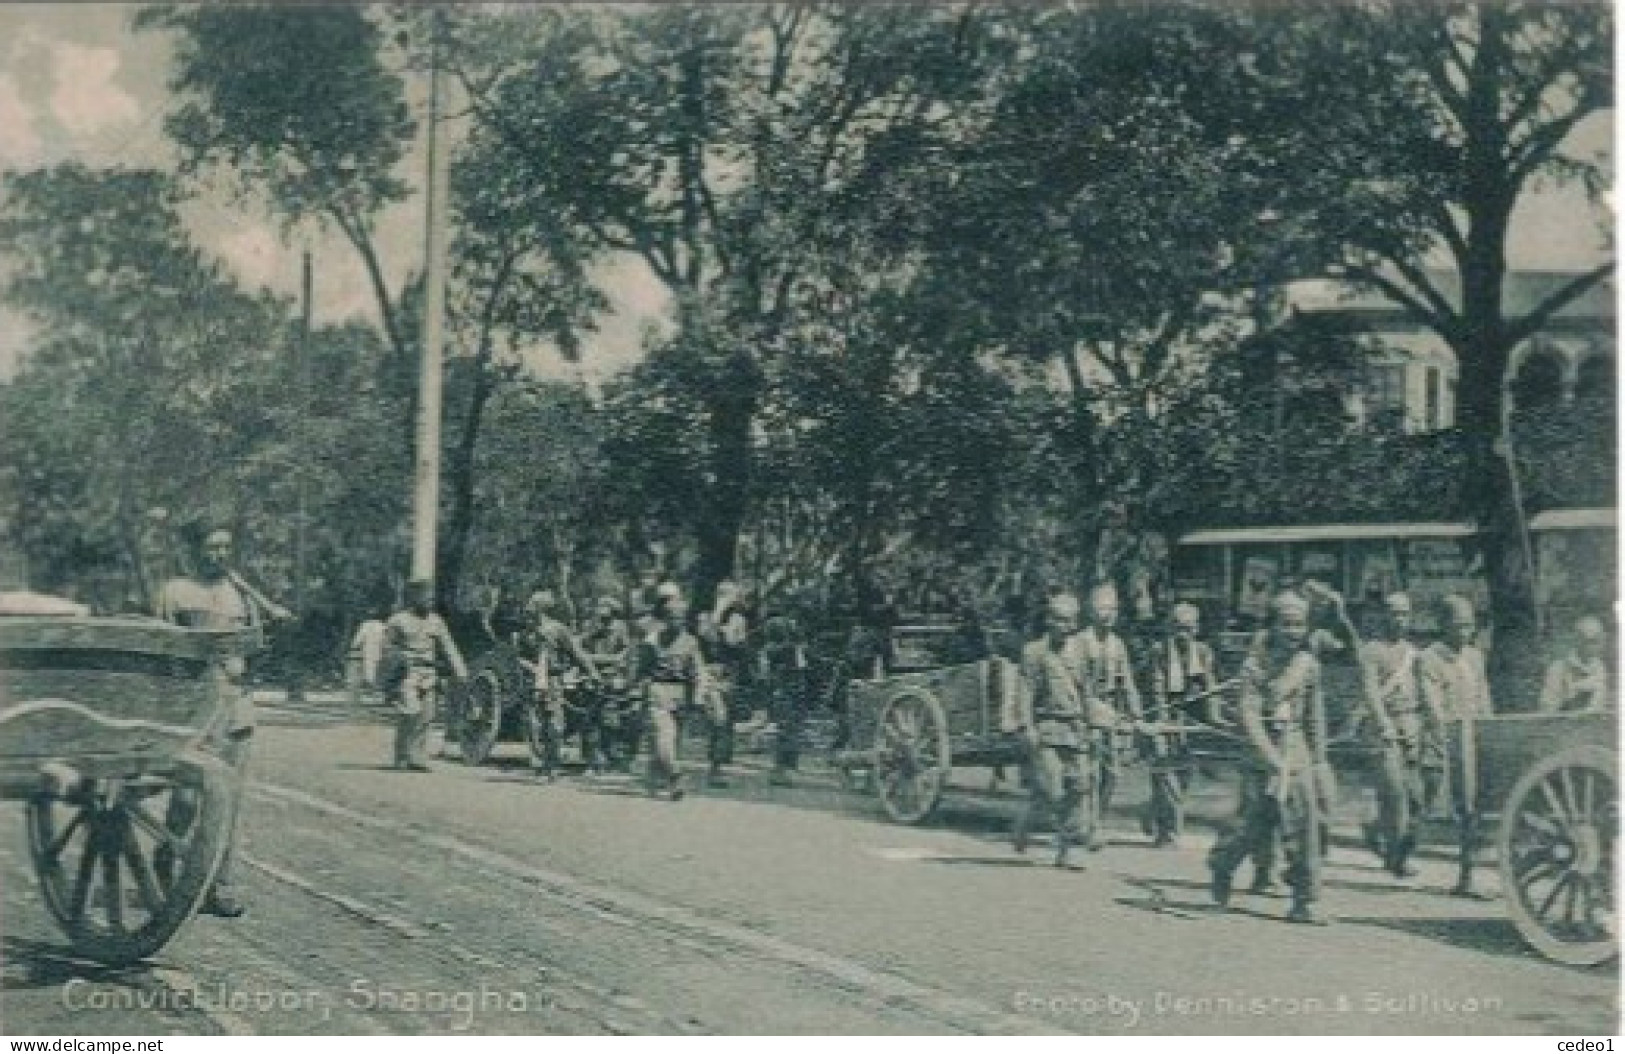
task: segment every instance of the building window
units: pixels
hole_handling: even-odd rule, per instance
[[[1436,430],[1442,427],[1441,406],[1441,376],[1438,368],[1430,366],[1425,371],[1425,426],[1427,430]]]
[[[1403,420],[1405,408],[1406,369],[1403,363],[1373,362],[1367,367],[1365,388],[1366,420],[1372,424],[1388,424]]]

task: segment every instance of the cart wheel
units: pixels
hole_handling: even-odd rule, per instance
[[[951,767],[951,756],[947,725],[941,705],[933,695],[921,689],[907,689],[890,697],[882,707],[877,726],[875,753],[875,781],[882,805],[889,817],[898,823],[915,824],[925,821],[939,804]]]
[[[476,766],[486,763],[497,742],[503,712],[504,690],[496,670],[488,667],[474,673],[464,688],[459,717],[459,740],[463,762]]]
[[[233,804],[229,772],[211,759],[183,762],[173,776],[92,783],[63,797],[41,795],[28,802],[28,821],[31,855],[46,906],[78,953],[113,967],[131,964],[159,952],[195,911],[210,886],[229,837]]]
[[[1499,833],[1500,876],[1512,919],[1525,941],[1547,958],[1572,965],[1594,965],[1618,957],[1615,882],[1615,835],[1619,824],[1617,758],[1608,748],[1584,745],[1548,757],[1527,771],[1508,794]]]

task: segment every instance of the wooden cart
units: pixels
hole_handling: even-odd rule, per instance
[[[472,662],[467,682],[452,694],[447,733],[458,741],[465,764],[483,765],[501,741],[525,742],[533,760],[544,757],[543,717],[538,704],[535,676],[514,647],[502,643]],[[622,662],[606,659],[599,663],[600,690],[591,691],[570,671],[563,686],[566,723],[565,740],[580,739],[584,730],[594,722],[609,742],[602,745],[612,761],[624,763],[635,753],[640,735],[642,705],[631,690]]]
[[[885,813],[897,823],[924,823],[937,809],[954,767],[1019,765],[1023,755],[1020,745],[999,731],[1002,703],[1018,687],[1019,672],[1014,664],[1000,657],[955,665],[936,665],[944,642],[953,635],[953,627],[921,625],[900,627],[893,635],[893,672],[879,679],[851,681],[848,691],[849,748],[836,753],[833,763],[849,776],[856,771],[867,771]]]
[[[232,772],[208,746],[234,704],[221,664],[252,643],[238,634],[179,628],[156,620],[0,615],[0,798],[24,804],[32,862],[46,908],[78,954],[112,965],[128,964],[159,952],[194,913],[208,889],[228,841],[234,802]]]
[[[1617,958],[1617,835],[1620,827],[1617,714],[1613,713],[1506,713],[1475,721],[1471,736],[1458,741],[1476,796],[1496,832],[1498,867],[1509,916],[1524,940],[1543,957],[1568,964],[1591,965]],[[834,761],[844,772],[867,771],[886,815],[898,823],[924,823],[939,805],[954,768],[1020,764],[1023,749],[999,731],[1001,703],[1019,688],[1019,672],[1008,660],[994,659],[954,666],[930,667],[929,631],[921,627],[912,636],[913,648],[899,649],[904,667],[919,666],[878,679],[852,681],[849,691],[850,748],[837,754]],[[1221,726],[1187,725],[1192,758],[1219,765],[1240,756],[1240,730],[1221,720]],[[1333,741],[1329,760],[1340,773],[1370,769],[1379,750],[1355,734]]]
[[[1509,914],[1526,943],[1549,959],[1576,965],[1593,965],[1618,957],[1617,906],[1617,837],[1619,825],[1617,714],[1611,711],[1580,713],[1512,713],[1476,721],[1466,754],[1477,788],[1468,788],[1490,813],[1499,813],[1497,841],[1499,874]]]

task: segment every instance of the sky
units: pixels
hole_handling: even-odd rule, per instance
[[[174,168],[175,153],[163,134],[169,64],[166,33],[133,33],[128,24],[139,7],[132,4],[31,4],[0,1],[0,169],[26,169],[67,161],[99,166]],[[355,252],[340,238],[315,232],[283,236],[280,226],[255,204],[207,195],[189,203],[184,213],[198,244],[227,262],[245,283],[297,295],[301,253],[308,247],[313,253],[313,319],[316,324],[379,317],[370,285]],[[663,319],[669,302],[663,287],[638,259],[621,255],[600,268],[613,310],[588,339],[579,365],[565,363],[551,348],[536,348],[530,364],[544,375],[600,380],[637,359],[646,327]],[[421,197],[415,197],[381,216],[378,235],[379,254],[393,289],[421,262],[424,233]],[[28,343],[27,323],[0,306],[0,378],[11,373]],[[401,176],[416,186],[425,182],[421,148],[403,162]],[[420,117],[426,90],[412,92]],[[5,267],[5,247],[0,245],[0,270]]]
[[[173,167],[174,156],[162,133],[169,55],[164,33],[132,33],[128,23],[138,8],[131,4],[35,4],[0,1],[0,169],[25,169],[71,160],[92,166]],[[297,291],[301,250],[313,251],[315,273],[314,319],[319,324],[356,318],[376,319],[376,309],[359,261],[345,243],[316,233],[283,238],[277,225],[252,204],[207,197],[189,204],[186,215],[198,243],[226,261],[250,286],[265,285],[291,295]],[[604,265],[602,276],[614,310],[587,341],[581,366],[567,365],[548,349],[537,349],[530,362],[542,374],[598,380],[636,360],[645,328],[663,318],[669,301],[658,281],[635,259],[622,256]],[[1575,270],[1602,260],[1608,251],[1597,212],[1578,187],[1546,188],[1525,196],[1513,224],[1509,262],[1518,269]],[[412,199],[381,217],[379,251],[393,286],[421,260],[423,233],[420,199]],[[1584,124],[1567,143],[1570,153],[1612,157],[1613,114]],[[24,321],[0,308],[0,377],[11,373],[29,339]],[[404,161],[402,177],[421,184],[423,168],[421,151]],[[5,266],[5,247],[0,245],[0,274]]]

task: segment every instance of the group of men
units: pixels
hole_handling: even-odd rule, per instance
[[[1056,824],[1056,864],[1066,866],[1072,847],[1100,848],[1102,822],[1113,799],[1121,765],[1137,745],[1150,761],[1152,795],[1141,825],[1159,847],[1176,843],[1183,827],[1184,798],[1191,774],[1185,735],[1186,713],[1197,704],[1211,702],[1219,685],[1213,650],[1199,639],[1200,612],[1186,603],[1175,607],[1172,633],[1152,650],[1150,704],[1141,698],[1129,650],[1117,629],[1119,605],[1115,588],[1105,584],[1090,593],[1090,624],[1079,628],[1080,604],[1075,594],[1059,593],[1047,599],[1042,636],[1023,647],[1020,665],[1021,689],[1005,702],[1000,731],[1017,738],[1023,746],[1031,798],[1016,820],[1015,845],[1025,852],[1031,827],[1047,814]]]
[[[1380,622],[1368,639],[1355,629],[1337,592],[1311,582],[1272,598],[1267,627],[1253,637],[1234,680],[1220,683],[1213,651],[1199,640],[1200,612],[1187,603],[1174,607],[1170,634],[1152,647],[1140,670],[1150,678],[1150,700],[1141,700],[1127,646],[1116,632],[1117,599],[1110,585],[1091,593],[1091,625],[1078,629],[1079,600],[1067,592],[1048,598],[1043,635],[1024,646],[1020,690],[1003,715],[1004,730],[1024,743],[1030,799],[1015,824],[1014,848],[1025,852],[1032,826],[1045,813],[1056,821],[1056,865],[1066,866],[1073,846],[1097,847],[1120,764],[1135,746],[1150,763],[1151,799],[1141,825],[1157,846],[1173,844],[1180,834],[1184,798],[1193,770],[1186,736],[1197,723],[1237,737],[1241,753],[1239,811],[1208,857],[1213,897],[1222,904],[1230,900],[1235,873],[1244,861],[1253,861],[1253,893],[1273,888],[1276,850],[1284,851],[1292,921],[1318,923],[1328,816],[1337,791],[1327,752],[1329,736],[1321,658],[1330,651],[1347,652],[1358,666],[1362,690],[1353,725],[1376,756],[1377,817],[1365,827],[1368,844],[1397,878],[1410,877],[1422,820],[1444,802],[1456,825],[1458,849],[1457,895],[1473,896],[1473,860],[1483,807],[1473,762],[1475,721],[1494,712],[1473,604],[1461,595],[1440,601],[1441,638],[1423,648],[1412,641],[1412,601],[1402,592],[1384,598]],[[1584,617],[1575,626],[1573,651],[1550,665],[1540,706],[1545,710],[1601,709],[1609,704],[1606,640],[1599,620]],[[1323,607],[1325,628],[1312,628],[1315,607]],[[1237,704],[1230,713],[1220,699],[1232,692]]]
[[[580,735],[582,756],[590,772],[600,772],[615,762],[625,763],[648,733],[650,792],[677,801],[685,794],[676,754],[682,719],[691,715],[703,722],[707,740],[708,786],[726,787],[734,748],[733,699],[743,685],[761,686],[780,732],[772,782],[787,785],[797,762],[807,657],[791,621],[780,615],[766,620],[759,649],[751,647],[752,628],[736,584],[721,582],[713,606],[694,617],[680,587],[670,582],[658,584],[644,609],[628,621],[616,599],[603,596],[592,603],[590,621],[578,632],[570,623],[568,606],[557,592],[543,588],[530,595],[511,641],[529,675],[534,697],[525,701],[534,730],[532,762],[539,776],[550,782],[558,776],[567,735]],[[437,689],[436,666],[443,663],[459,681],[467,677],[467,667],[443,620],[434,613],[430,584],[414,581],[408,585],[408,606],[384,623],[362,626],[352,649],[368,670],[361,678],[377,684],[398,713],[395,766],[410,771],[426,771],[426,735]],[[608,681],[631,700],[631,711],[613,733],[604,719],[610,704]]]
[[[1025,852],[1033,827],[1048,815],[1056,827],[1056,864],[1065,866],[1074,847],[1097,849],[1123,761],[1136,750],[1149,761],[1152,793],[1141,826],[1157,846],[1177,843],[1193,767],[1187,735],[1194,724],[1230,729],[1242,745],[1240,811],[1208,855],[1213,896],[1226,903],[1239,865],[1251,858],[1256,892],[1271,884],[1277,846],[1285,852],[1293,921],[1319,922],[1322,858],[1332,789],[1321,653],[1348,648],[1361,669],[1363,723],[1379,753],[1377,818],[1365,828],[1369,844],[1396,877],[1409,877],[1421,821],[1439,801],[1448,801],[1459,834],[1458,894],[1470,895],[1481,805],[1472,764],[1474,721],[1493,712],[1472,602],[1454,595],[1441,603],[1442,639],[1422,648],[1411,641],[1411,602],[1403,592],[1385,598],[1382,619],[1368,640],[1355,630],[1337,593],[1311,583],[1273,598],[1267,626],[1253,638],[1234,680],[1221,682],[1214,650],[1200,639],[1200,611],[1189,603],[1174,606],[1168,634],[1140,656],[1150,694],[1142,699],[1129,649],[1117,629],[1119,602],[1110,584],[1091,592],[1088,624],[1080,627],[1081,605],[1070,592],[1048,597],[1042,634],[1021,652],[1019,690],[1004,702],[1001,729],[1022,743],[1029,797],[1015,824],[1015,847]],[[566,685],[598,689],[605,670],[620,671],[647,723],[649,791],[674,801],[685,793],[676,753],[681,720],[692,712],[706,721],[710,785],[724,785],[734,742],[727,683],[754,683],[780,728],[772,782],[787,783],[796,764],[810,663],[793,620],[775,615],[755,637],[736,588],[724,582],[711,609],[695,617],[677,585],[665,582],[636,621],[623,620],[615,600],[601,599],[580,636],[567,624],[558,595],[545,589],[532,595],[517,643],[533,673],[541,743],[534,762],[543,777],[555,775],[565,732]],[[404,608],[359,638],[398,717],[393,760],[404,771],[427,771],[427,734],[440,692],[438,664],[465,680],[468,666],[435,606],[431,583],[412,581]],[[221,528],[203,534],[192,574],[165,583],[157,614],[188,627],[241,629],[292,617],[232,571],[232,532]],[[1571,652],[1551,663],[1540,703],[1545,710],[1594,709],[1609,705],[1606,640],[1599,620],[1580,619]],[[255,724],[240,658],[221,671],[233,706],[217,746],[241,777]],[[202,910],[224,916],[240,915],[229,848]],[[1311,608],[1322,603],[1336,632],[1311,631]],[[603,764],[603,741],[588,737],[582,746],[590,766]],[[1221,702],[1232,690],[1239,704],[1229,714]]]

